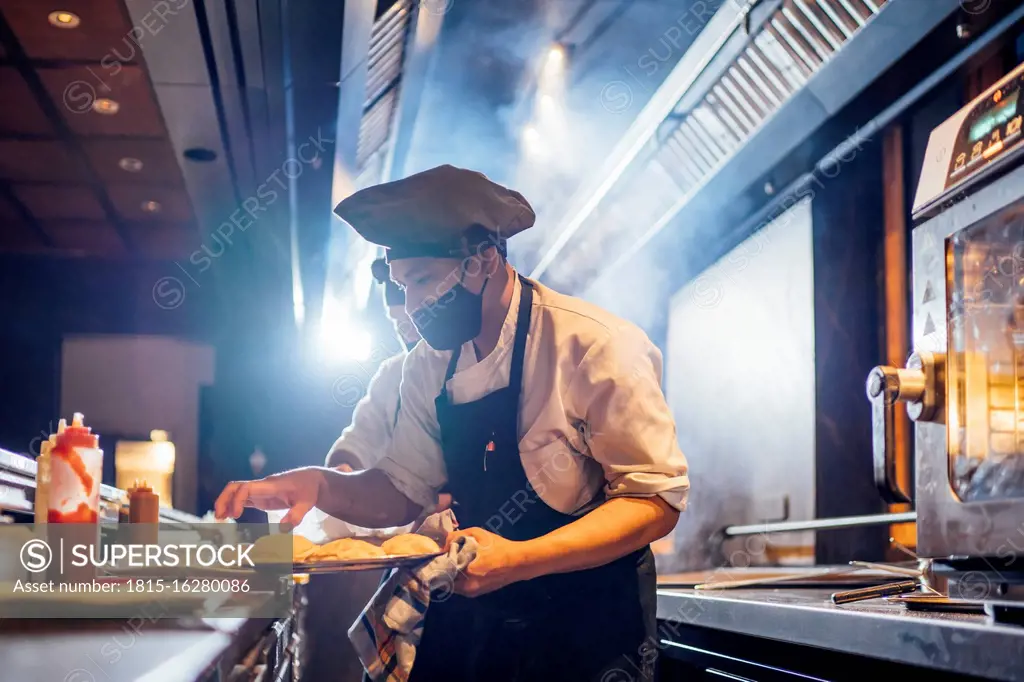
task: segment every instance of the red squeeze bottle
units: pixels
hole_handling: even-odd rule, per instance
[[[51,485],[47,517],[49,523],[98,523],[99,488],[100,482],[98,478],[102,472],[102,452],[99,448],[98,436],[82,423],[82,414],[76,413],[71,425],[56,437],[56,442],[50,451],[51,461]],[[88,466],[83,457],[88,458]]]

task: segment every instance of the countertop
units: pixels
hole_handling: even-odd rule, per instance
[[[272,621],[267,619],[222,618],[182,623],[166,620],[136,623],[119,620],[72,621],[68,620],[5,620],[0,628],[0,660],[2,664],[1,678],[29,682],[194,682],[221,659],[235,660],[253,646]]]
[[[750,588],[704,591],[662,585],[658,592],[658,619],[665,621],[771,639],[956,673],[1009,681],[1024,681],[1024,627],[990,624],[986,615],[909,611],[904,605],[879,599],[842,605],[832,605],[830,597],[838,588]],[[672,627],[665,623],[660,637],[671,640]]]

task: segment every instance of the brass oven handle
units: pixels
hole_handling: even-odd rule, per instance
[[[908,360],[906,370],[884,366],[875,367],[869,374],[866,387],[868,397],[872,405],[872,442],[875,484],[884,500],[889,503],[911,503],[911,498],[899,485],[896,479],[895,416],[896,401],[905,401],[909,418],[914,421],[931,421],[941,414],[941,367],[945,356],[924,351],[912,353]]]
[[[872,406],[872,442],[874,479],[876,487],[886,503],[910,503],[910,498],[900,487],[896,479],[895,442],[895,406],[900,393],[900,384],[899,369],[882,366],[873,368],[869,374],[867,382],[867,393]]]

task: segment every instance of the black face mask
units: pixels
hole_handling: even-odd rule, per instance
[[[482,327],[482,313],[483,295],[490,278],[488,276],[479,294],[475,294],[466,289],[460,281],[445,293],[436,303],[423,305],[412,312],[410,317],[425,342],[432,348],[439,351],[454,350],[478,336]]]

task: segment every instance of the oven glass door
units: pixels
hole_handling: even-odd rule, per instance
[[[953,234],[946,242],[948,364],[947,368],[948,406],[947,419],[951,483],[953,491],[965,502],[1024,497],[1024,211],[1019,203],[986,220]]]

